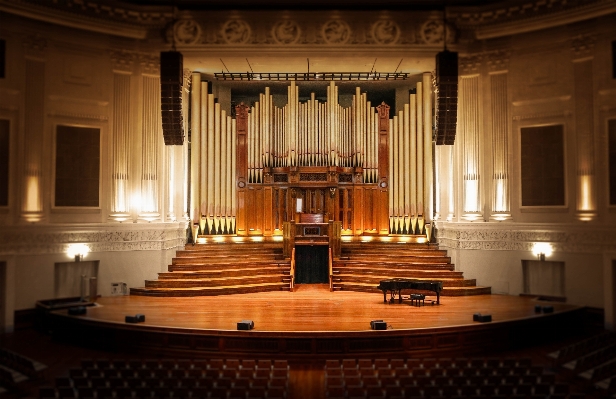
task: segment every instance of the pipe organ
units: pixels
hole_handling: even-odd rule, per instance
[[[373,105],[357,87],[349,107],[340,106],[338,88],[332,81],[327,88],[326,101],[319,101],[313,92],[306,101],[301,102],[297,82],[291,81],[287,89],[287,104],[281,107],[275,105],[273,96],[267,86],[253,105],[242,104],[236,105],[235,120],[226,114],[208,91],[208,84],[195,72],[192,79],[191,106],[191,196],[192,220],[200,225],[201,234],[230,234],[263,236],[282,235],[283,223],[295,220],[297,213],[321,213],[329,220],[341,222],[343,235],[424,234],[424,224],[430,221],[432,194],[432,103],[430,74],[425,74],[402,111],[390,119],[388,104]]]

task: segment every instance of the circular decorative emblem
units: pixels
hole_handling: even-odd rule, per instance
[[[299,26],[295,21],[289,20],[283,20],[276,23],[272,29],[272,35],[275,41],[279,44],[291,44],[296,43],[299,39],[301,34],[301,30]]]
[[[430,44],[434,44],[439,43],[443,41],[443,34],[444,30],[442,21],[436,20],[427,20],[422,26],[420,30],[420,34],[424,42]]]
[[[247,184],[243,181],[239,181],[238,183],[238,187],[240,188],[244,188],[246,185]]]
[[[351,34],[351,30],[349,26],[345,21],[334,19],[335,20],[330,20],[325,23],[322,28],[322,34],[324,39],[326,43],[331,44],[343,44],[347,43],[350,38]]]
[[[198,40],[201,34],[201,29],[198,23],[192,19],[181,19],[176,22],[173,27],[173,31],[174,39],[176,44],[181,44],[188,45],[195,44]]]
[[[247,42],[250,38],[251,34],[251,29],[248,23],[242,20],[236,19],[226,21],[221,30],[222,36],[226,43],[231,44],[243,44]]]
[[[401,32],[400,28],[394,21],[388,20],[378,20],[372,27],[372,36],[376,43],[381,44],[393,44],[397,42],[400,36]]]

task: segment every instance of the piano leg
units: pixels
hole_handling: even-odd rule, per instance
[[[401,290],[398,290],[398,301],[400,305],[402,303],[402,299]]]
[[[440,303],[440,293],[438,292],[436,292],[437,298],[437,305],[441,304]]]
[[[385,290],[383,290],[384,298],[384,303],[387,303],[387,297],[386,299],[387,291]]]

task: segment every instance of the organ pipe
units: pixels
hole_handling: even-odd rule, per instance
[[[276,107],[269,87],[249,109],[246,130],[247,184],[263,184],[263,168],[297,166],[306,167],[317,166],[328,167],[335,166],[364,169],[360,177],[366,185],[378,183],[382,177],[387,177],[389,224],[391,233],[398,234],[422,233],[424,220],[430,222],[432,197],[431,83],[429,74],[424,74],[422,82],[417,83],[416,94],[410,94],[409,101],[389,122],[389,176],[379,176],[379,117],[375,109],[360,88],[356,88],[349,108],[339,105],[338,87],[332,81],[327,87],[327,102],[319,101],[313,92],[307,101],[300,103],[298,85],[292,81],[287,89],[288,101],[284,107]],[[191,159],[191,179],[193,183],[191,198],[194,219],[204,214],[210,234],[235,231],[235,219],[237,210],[236,183],[236,122],[222,110],[208,91],[208,82],[200,82],[200,75],[194,73],[193,82],[191,121],[193,153]]]

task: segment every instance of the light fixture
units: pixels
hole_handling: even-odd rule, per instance
[[[537,256],[540,261],[545,261],[546,256],[551,256],[553,251],[552,245],[548,243],[544,242],[538,242],[533,245],[532,251],[533,255]]]
[[[312,72],[306,73],[286,73],[282,72],[272,73],[240,73],[223,72],[213,74],[217,80],[233,80],[249,81],[253,80],[274,81],[363,81],[404,80],[408,80],[409,73],[397,72],[324,72],[316,73]]]
[[[83,260],[84,256],[85,256],[90,252],[90,248],[85,244],[69,244],[67,251],[67,255],[71,258],[74,258],[75,262],[79,262]]]

